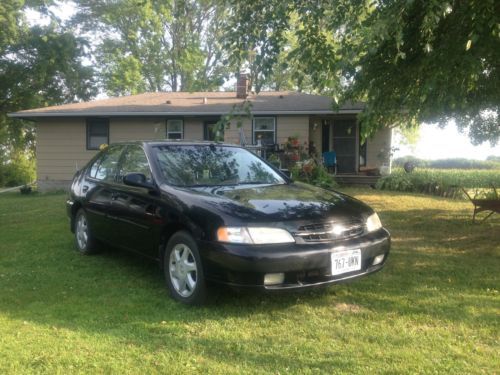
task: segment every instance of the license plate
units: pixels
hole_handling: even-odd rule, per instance
[[[355,250],[352,250],[337,252],[331,254],[332,271],[332,275],[337,275],[349,272],[356,271],[361,269],[361,252],[360,248]]]

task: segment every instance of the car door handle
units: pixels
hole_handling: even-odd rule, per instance
[[[89,187],[90,186],[84,185],[82,188],[82,192],[85,193],[88,191]]]

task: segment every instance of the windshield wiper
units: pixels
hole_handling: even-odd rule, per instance
[[[270,184],[274,184],[274,182],[258,181],[247,181],[243,182],[240,182],[235,185],[253,185]]]

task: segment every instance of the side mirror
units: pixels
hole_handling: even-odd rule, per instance
[[[128,173],[123,177],[123,181],[125,185],[150,189],[154,189],[154,185],[152,183],[148,182],[146,177],[144,174],[140,173]]]

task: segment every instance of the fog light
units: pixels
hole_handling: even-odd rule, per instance
[[[265,274],[264,279],[264,285],[272,285],[281,284],[284,282],[285,274],[283,273],[268,273],[270,274]]]
[[[376,256],[374,259],[372,264],[375,265],[380,264],[384,259],[385,255],[383,254]]]

